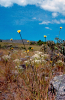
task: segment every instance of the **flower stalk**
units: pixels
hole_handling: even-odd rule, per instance
[[[19,33],[23,44],[24,46],[25,49],[25,45],[22,38],[21,34],[20,34],[21,30],[16,31]]]

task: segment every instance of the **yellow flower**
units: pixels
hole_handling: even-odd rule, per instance
[[[49,62],[52,63],[52,61]]]
[[[29,42],[29,40],[26,41]]]
[[[26,52],[26,51],[25,50],[25,52]]]
[[[57,54],[58,56],[60,55],[58,54]]]
[[[22,31],[20,30],[16,31],[19,33]]]
[[[29,40],[26,41],[29,42]]]
[[[44,35],[44,39],[45,38],[48,36]]]
[[[11,48],[12,50],[14,49],[12,48]]]
[[[12,39],[11,37],[10,41],[14,40]]]
[[[29,51],[30,50],[27,50],[27,54]]]
[[[30,51],[28,50],[26,51],[24,51],[28,53]]]
[[[59,28],[62,29],[62,27]]]
[[[34,49],[32,48],[31,48],[32,50]]]

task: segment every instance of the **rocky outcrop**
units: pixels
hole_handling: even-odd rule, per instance
[[[51,92],[53,96],[54,93],[56,99],[54,100],[65,100],[65,74],[63,75],[56,76],[50,81],[50,85],[48,91],[49,92]]]

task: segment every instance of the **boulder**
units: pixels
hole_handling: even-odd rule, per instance
[[[56,91],[55,90],[56,94],[55,92],[56,96],[56,99],[54,100],[65,100],[65,74],[63,75],[59,75],[54,77],[50,82],[50,89],[48,90],[51,90],[51,83],[53,87]]]

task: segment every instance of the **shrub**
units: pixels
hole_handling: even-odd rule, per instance
[[[0,47],[1,49],[1,45],[0,43]]]
[[[43,43],[43,41],[39,40],[37,43],[37,45],[42,45]]]
[[[26,48],[25,47],[21,47],[21,48],[26,50]]]
[[[6,49],[8,47],[5,45],[1,47],[4,49]]]
[[[31,50],[32,47],[27,48],[30,50]]]
[[[30,42],[30,45],[35,45],[37,43],[35,42]]]
[[[2,42],[1,38],[0,41],[1,42]]]

